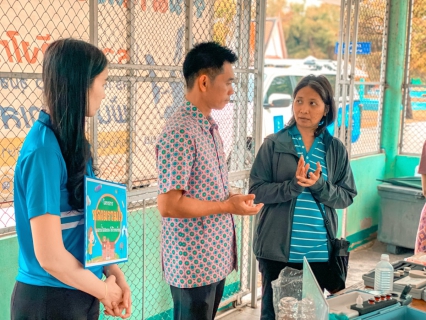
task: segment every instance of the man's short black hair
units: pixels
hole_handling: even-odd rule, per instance
[[[201,73],[206,73],[213,81],[215,77],[223,71],[224,62],[235,63],[238,59],[237,55],[230,49],[215,42],[204,42],[196,45],[189,52],[185,58],[183,65],[183,71],[186,83],[188,89],[190,89],[194,86],[195,80]]]

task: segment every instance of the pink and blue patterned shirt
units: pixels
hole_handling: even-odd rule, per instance
[[[156,145],[158,180],[158,193],[163,194],[173,190],[182,190],[184,196],[205,201],[224,201],[229,197],[227,164],[222,142],[217,125],[211,117],[207,118],[191,102],[186,102],[185,106],[179,108],[166,125]],[[162,259],[166,282],[173,286],[181,288],[190,288],[208,285],[222,280],[235,269],[237,265],[234,223],[232,215],[227,213],[196,218],[162,218]]]

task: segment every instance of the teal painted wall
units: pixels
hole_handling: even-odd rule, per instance
[[[0,238],[0,320],[10,320],[10,300],[17,273],[18,267],[18,245],[17,238],[14,234],[14,236],[8,236]]]
[[[358,192],[353,204],[347,209],[347,237],[351,243],[351,248],[353,249],[370,241],[376,238],[376,234],[378,221],[378,217],[380,210],[380,198],[377,191],[377,186],[380,182],[375,179],[384,177],[386,159],[384,153],[376,155],[358,158],[351,160],[351,166],[353,171]],[[339,214],[339,221],[341,221],[341,214]]]
[[[386,155],[385,174],[386,178],[394,177],[396,173],[396,160],[398,153],[398,146],[400,131],[400,124],[401,118],[400,111],[400,107],[402,95],[402,87],[404,75],[405,61],[405,48],[407,36],[407,24],[409,1],[403,0],[394,0],[389,2],[389,24],[387,35],[387,52],[386,59],[387,65],[385,79],[386,84],[384,94],[384,102],[382,115],[381,132],[382,131],[380,148],[384,150]]]
[[[420,156],[412,156],[398,155],[396,158],[396,166],[395,177],[414,176],[415,174],[415,169],[418,164],[419,166]]]

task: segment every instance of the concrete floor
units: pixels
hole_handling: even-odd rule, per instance
[[[345,285],[348,287],[362,281],[362,275],[374,269],[378,261],[380,261],[380,257],[382,253],[386,253],[386,245],[378,241],[374,241],[351,252],[349,263],[348,277]],[[224,316],[218,313],[217,319],[226,320],[256,320],[260,319],[260,300],[257,309],[254,309],[249,306],[246,306]],[[405,253],[397,255],[389,254],[391,263],[392,262],[401,260],[414,254],[412,250]]]

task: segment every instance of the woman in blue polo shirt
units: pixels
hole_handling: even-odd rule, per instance
[[[122,272],[117,265],[84,269],[82,264],[84,256],[84,194],[83,183],[84,175],[94,176],[90,147],[85,136],[85,117],[94,117],[105,95],[104,88],[108,74],[107,60],[102,51],[92,45],[82,41],[71,39],[64,39],[53,42],[47,49],[44,57],[42,77],[44,85],[43,93],[46,110],[40,112],[39,117],[25,139],[16,165],[14,181],[14,197],[17,235],[19,244],[19,267],[17,280],[11,299],[11,319],[99,319],[99,300],[103,304],[108,314],[129,318],[131,306],[130,290]],[[102,274],[106,275],[106,281],[101,281]]]
[[[287,266],[301,270],[304,256],[308,260],[320,286],[329,290],[335,290],[327,280],[330,270],[328,263],[329,257],[327,242],[327,233],[321,211],[325,213],[331,225],[331,229],[336,233],[337,229],[337,217],[335,209],[344,208],[350,205],[356,195],[356,188],[346,149],[340,141],[329,134],[326,128],[335,120],[336,110],[332,88],[328,80],[323,76],[310,75],[302,79],[295,88],[293,95],[293,117],[284,129],[266,138],[257,155],[250,174],[250,192],[256,195],[256,202],[263,202],[264,206],[259,213],[254,242],[254,252],[259,262],[259,268],[262,275],[262,301],[261,320],[275,319],[273,304],[271,282],[278,278],[280,271]],[[340,286],[344,289],[344,282]]]

